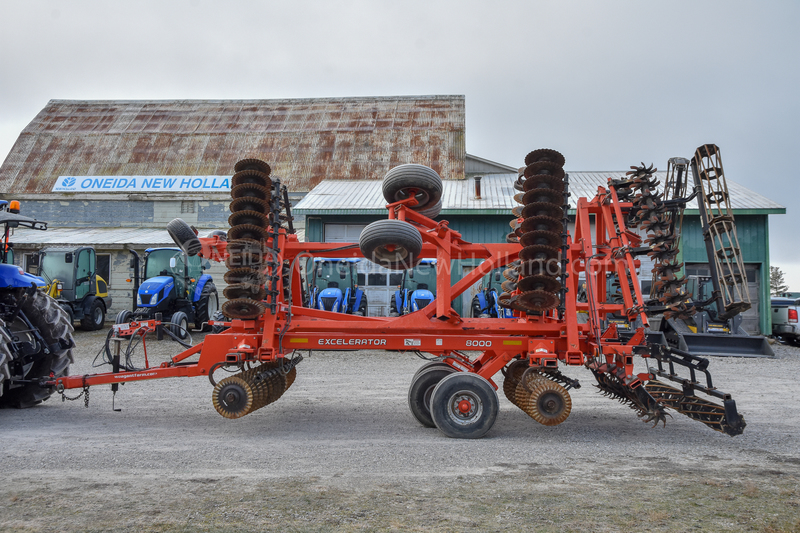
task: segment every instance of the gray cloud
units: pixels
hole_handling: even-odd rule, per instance
[[[621,170],[641,160],[664,168],[669,156],[690,156],[697,145],[712,142],[721,147],[728,177],[787,206],[788,214],[771,218],[772,263],[782,267],[795,287],[800,288],[800,251],[793,244],[794,228],[800,226],[793,169],[799,134],[800,39],[796,30],[800,4],[790,1],[759,3],[738,2],[526,1],[490,3],[473,1],[258,2],[189,0],[169,2],[16,1],[4,3],[0,20],[0,73],[0,153],[6,155],[21,130],[50,99],[268,98],[416,94],[465,94],[467,98],[467,148],[470,153],[516,166],[530,149],[547,145],[566,154],[568,170]]]

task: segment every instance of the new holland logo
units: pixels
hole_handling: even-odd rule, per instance
[[[73,177],[66,177],[62,182],[62,186],[65,187],[72,187],[76,184],[76,179]]]

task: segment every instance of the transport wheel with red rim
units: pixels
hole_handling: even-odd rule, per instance
[[[448,437],[473,439],[482,437],[490,430],[497,418],[499,407],[498,397],[492,385],[484,378],[476,374],[468,373],[454,373],[443,378],[434,389],[430,402],[432,419],[438,428]]]

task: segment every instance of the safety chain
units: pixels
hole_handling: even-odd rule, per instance
[[[89,400],[90,396],[89,391],[89,387],[85,386],[81,392],[75,397],[70,397],[65,394],[64,391],[63,385],[60,385],[57,389],[57,391],[61,396],[63,402],[67,400],[72,401],[79,400],[82,396],[84,399],[84,405],[87,409],[89,406]]]

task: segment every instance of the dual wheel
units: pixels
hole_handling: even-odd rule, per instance
[[[486,434],[496,421],[499,409],[498,397],[494,389],[486,379],[476,374],[457,371],[445,363],[435,362],[423,366],[414,377],[409,392],[409,406],[416,419],[425,427],[438,427],[447,437],[471,439],[479,438]]]
[[[363,255],[375,263],[392,270],[400,270],[412,268],[417,264],[423,243],[419,230],[413,225],[405,221],[393,219],[375,221],[365,227],[359,238],[359,246]],[[382,193],[387,202],[392,203],[412,198],[417,199],[417,204],[408,208],[431,219],[438,216],[442,207],[441,199],[443,187],[441,177],[431,168],[416,164],[405,164],[391,169],[384,178],[382,185]]]

